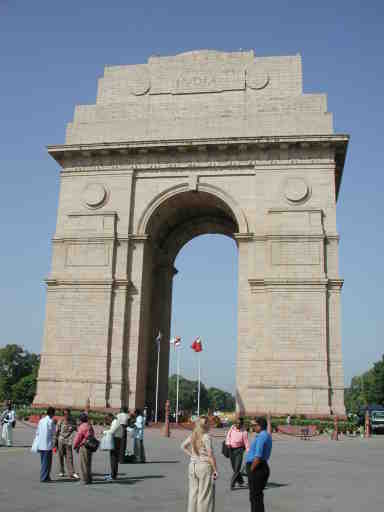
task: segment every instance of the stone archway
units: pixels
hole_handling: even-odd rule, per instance
[[[239,233],[239,223],[245,228],[244,216],[240,208],[236,208],[239,222],[227,202],[222,199],[226,195],[217,190],[208,186],[203,189],[211,192],[196,190],[186,190],[171,194],[165,192],[155,203],[155,207],[150,208],[150,216],[146,215],[141,229],[149,238],[147,244],[147,250],[150,254],[150,268],[143,269],[145,273],[150,272],[151,276],[146,293],[150,294],[151,307],[143,323],[149,326],[149,337],[146,341],[148,348],[147,356],[148,360],[142,362],[141,368],[149,367],[146,379],[145,401],[151,408],[154,404],[156,381],[156,348],[154,342],[156,335],[159,330],[163,333],[165,340],[169,339],[170,331],[173,275],[177,272],[173,265],[177,255],[184,245],[197,236],[205,234],[221,234],[234,238]],[[167,341],[161,345],[159,403],[161,408],[167,397],[167,388],[169,368],[169,345]],[[228,203],[236,204],[228,195]]]
[[[108,67],[100,80],[96,105],[76,106],[74,120],[67,127],[66,144],[47,148],[60,167],[61,181],[56,233],[53,238],[52,267],[47,281],[47,301],[44,339],[35,405],[51,404],[104,409],[142,406],[153,397],[153,337],[159,327],[167,337],[169,329],[172,282],[175,255],[188,240],[202,233],[222,233],[235,238],[239,253],[238,302],[237,408],[245,414],[263,413],[324,415],[345,413],[340,321],[340,293],[343,282],[338,273],[338,236],[336,224],[336,208],[349,136],[334,133],[324,94],[303,94],[300,56],[258,58],[251,52],[198,51],[169,57],[151,57],[147,64]],[[166,396],[167,357],[163,357],[161,401]]]

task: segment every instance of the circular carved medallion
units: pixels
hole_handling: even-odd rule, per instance
[[[85,204],[89,207],[94,208],[101,207],[105,202],[107,194],[106,190],[103,185],[95,183],[87,185],[83,191],[82,197]]]
[[[264,69],[259,66],[255,65],[247,69],[246,80],[248,88],[259,90],[265,88],[269,84],[270,80],[268,73]]]
[[[290,178],[286,181],[285,188],[285,197],[291,202],[296,203],[304,201],[308,197],[309,193],[309,188],[304,179],[300,178]]]

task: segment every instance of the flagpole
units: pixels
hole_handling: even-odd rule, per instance
[[[178,415],[179,407],[179,385],[180,365],[180,348],[175,347],[177,352],[177,380],[176,399],[176,423],[178,423],[179,413]]]
[[[197,416],[200,417],[200,386],[201,374],[200,355],[200,351],[198,354],[198,397],[197,412]]]
[[[159,422],[158,421],[158,399],[159,385],[159,381],[160,353],[160,341],[157,341],[158,350],[157,351],[157,370],[156,389],[156,395],[155,414],[155,423]]]

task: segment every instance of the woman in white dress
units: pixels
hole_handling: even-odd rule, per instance
[[[189,481],[188,512],[214,512],[215,508],[215,481],[218,475],[211,439],[209,435],[209,422],[207,417],[200,417],[197,421],[192,434],[182,443],[181,448],[190,457],[189,472]]]
[[[1,416],[2,434],[2,439],[4,443],[8,446],[12,446],[13,442],[13,429],[15,425],[16,415],[11,402],[8,402],[7,409],[5,409]]]

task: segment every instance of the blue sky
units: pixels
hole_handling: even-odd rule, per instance
[[[352,134],[338,206],[338,228],[341,236],[340,253],[341,276],[345,278],[343,293],[343,348],[346,382],[353,375],[364,370],[383,353],[383,331],[382,294],[384,287],[383,268],[383,201],[384,177],[381,165],[383,145],[383,41],[384,3],[372,0],[367,7],[357,1],[249,1],[229,2],[215,0],[190,2],[174,1],[136,3],[125,1],[100,2],[96,0],[56,2],[0,0],[0,116],[1,150],[0,207],[2,236],[0,282],[1,344],[18,343],[33,351],[40,351],[44,317],[45,295],[43,280],[50,267],[50,240],[54,232],[59,181],[57,164],[47,155],[45,145],[64,142],[64,127],[72,117],[75,104],[95,103],[97,78],[102,75],[104,65],[144,63],[151,54],[168,55],[194,49],[243,50],[254,49],[257,55],[281,55],[302,53],[305,92],[327,92],[329,110],[333,112],[336,132]],[[176,265],[180,272],[175,279],[175,329],[186,336],[187,342],[195,331],[205,338],[203,377],[209,384],[233,388],[235,370],[233,363],[236,351],[236,250],[232,241],[223,237],[199,237],[186,246],[177,257]],[[195,368],[185,350],[184,367],[186,375],[195,376]]]

